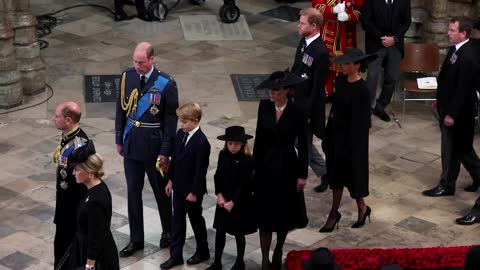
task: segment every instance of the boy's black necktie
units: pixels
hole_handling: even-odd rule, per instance
[[[180,151],[182,152],[184,149],[186,145],[188,137],[189,137],[189,133],[187,133],[189,132],[185,133],[184,138],[183,136],[182,142],[180,146]]]

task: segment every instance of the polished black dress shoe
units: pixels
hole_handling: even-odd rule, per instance
[[[220,264],[213,262],[215,263],[213,263],[207,268],[204,270],[222,270],[222,264]]]
[[[243,260],[241,261],[236,261],[230,270],[244,270],[245,268],[245,264]]]
[[[119,256],[122,257],[128,257],[134,254],[136,251],[144,249],[144,247],[143,243],[137,243],[131,242],[119,252]]]
[[[472,225],[476,223],[480,223],[480,216],[478,216],[470,213],[465,216],[461,218],[456,219],[456,223],[460,225]]]
[[[433,197],[450,196],[454,195],[454,192],[450,191],[449,191],[442,186],[440,185],[439,185],[434,188],[427,190],[426,190],[421,193],[425,196]]]
[[[382,120],[386,122],[390,122],[391,120],[391,119],[387,113],[386,113],[384,109],[377,105],[376,105],[373,111],[373,114]]]
[[[181,265],[184,263],[183,258],[178,258],[170,257],[167,261],[161,264],[160,267],[162,269],[170,269],[176,266]]]
[[[195,252],[195,254],[187,260],[187,264],[190,265],[192,265],[200,263],[209,259],[210,257],[210,255],[208,251],[204,251],[206,252]]]
[[[480,186],[480,182],[473,182],[472,184],[465,187],[464,190],[464,191],[469,192],[476,192]]]
[[[162,249],[166,248],[170,246],[170,234],[168,233],[163,234],[162,232],[162,234],[159,245],[160,249]]]
[[[322,176],[321,183],[315,187],[313,188],[314,192],[321,193],[325,191],[328,187],[328,183],[327,179]]]

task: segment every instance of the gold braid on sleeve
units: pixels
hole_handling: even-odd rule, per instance
[[[120,96],[121,102],[121,106],[124,111],[126,111],[126,116],[127,116],[131,113],[136,114],[137,105],[138,99],[138,92],[137,88],[133,89],[128,99],[128,103],[125,99],[125,81],[126,73],[124,72],[122,76],[121,87],[121,98]]]

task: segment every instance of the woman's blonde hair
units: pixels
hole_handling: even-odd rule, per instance
[[[89,173],[93,175],[97,178],[100,178],[104,176],[104,171],[103,167],[104,161],[102,157],[97,153],[90,155],[87,160],[78,164],[79,167]]]
[[[241,152],[246,155],[251,157],[252,155],[252,153],[248,145],[248,141],[242,141],[242,146],[239,152]],[[220,151],[229,151],[228,149],[227,142],[229,141],[225,141],[225,143],[223,149]]]

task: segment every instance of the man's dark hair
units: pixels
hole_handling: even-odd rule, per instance
[[[466,32],[466,37],[469,38],[472,30],[473,28],[473,20],[465,16],[454,16],[450,21],[450,23],[453,23],[458,22],[459,26],[459,32]]]
[[[62,110],[62,115],[64,118],[69,117],[71,118],[73,122],[78,123],[80,120],[81,116],[81,112],[74,110],[69,106],[67,105],[66,104]]]

